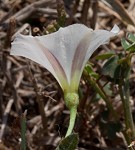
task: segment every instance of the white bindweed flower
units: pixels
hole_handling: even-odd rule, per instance
[[[69,108],[70,112],[70,120],[67,132],[65,137],[66,137],[71,134],[73,129],[77,112],[77,107],[79,103],[78,90],[78,88],[83,69],[86,63],[95,50],[101,45],[108,43],[109,39],[114,36],[119,32],[119,28],[115,25],[111,31],[101,30],[93,30],[83,25],[79,24],[75,24],[64,28],[60,28],[57,32],[47,35],[41,36],[35,36],[37,37],[23,35],[19,34],[17,35],[12,43],[11,51],[11,55],[13,55],[22,56],[30,59],[38,63],[50,71],[54,76],[59,83],[64,92],[64,98],[66,106]]]
[[[84,25],[79,24],[75,24],[64,28],[60,28],[57,32],[42,36],[35,36],[37,37],[23,35],[19,34],[17,35],[12,43],[11,51],[11,55],[13,55],[22,56],[30,59],[36,62],[44,67],[50,71],[59,83],[64,92],[71,93],[77,92],[82,72],[86,63],[95,50],[101,45],[108,43],[109,39],[114,36],[119,32],[119,28],[115,25],[111,31],[101,30],[93,30],[89,28]]]

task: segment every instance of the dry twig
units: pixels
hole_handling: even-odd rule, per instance
[[[11,109],[12,105],[14,101],[15,100],[11,99],[9,100],[4,113],[3,116],[1,128],[0,133],[0,142],[1,142],[3,137],[6,126],[7,125],[8,115]]]

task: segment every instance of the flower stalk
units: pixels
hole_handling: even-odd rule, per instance
[[[72,107],[70,110],[70,120],[67,132],[65,136],[66,137],[70,135],[72,133],[75,123],[77,112],[77,107]]]
[[[96,91],[101,97],[105,102],[108,108],[113,115],[116,121],[117,119],[118,121],[118,116],[111,103],[108,96],[107,96],[103,90],[100,86],[93,78],[89,76],[88,80],[89,82]]]
[[[27,111],[26,111],[22,114],[21,119],[21,150],[26,150],[26,117]]]
[[[66,105],[70,111],[70,119],[68,129],[65,137],[69,136],[72,132],[74,127],[76,117],[77,113],[77,107],[79,103],[79,97],[77,93],[66,93],[64,96],[65,101]]]
[[[131,107],[129,95],[130,95],[129,84],[130,67],[129,65],[127,69],[125,69],[125,72],[126,70],[125,75],[126,73],[125,78],[122,78],[120,83],[119,84],[120,96],[122,101],[124,112],[125,120],[126,130],[125,135],[126,133],[126,140],[128,144],[128,145],[132,143],[131,142],[135,139],[135,128],[133,120],[132,112]]]

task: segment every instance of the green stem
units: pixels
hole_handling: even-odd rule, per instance
[[[126,94],[125,92],[126,96],[125,105],[126,106],[127,114],[127,119],[129,123],[129,128],[130,126],[132,136],[132,140],[135,140],[135,128],[133,119],[131,107],[130,100],[130,94],[129,79],[129,72],[128,75],[126,79],[125,80],[125,88]],[[129,71],[130,73],[130,70]]]
[[[127,69],[127,73],[125,79],[120,81],[122,82],[119,83],[120,96],[122,101],[124,112],[125,119],[126,131],[127,137],[126,135],[126,140],[128,144],[132,144],[131,143],[135,138],[135,131],[133,119],[132,112],[131,108],[129,94],[130,96],[129,83],[129,76],[130,70]]]
[[[77,93],[65,93],[64,96],[66,106],[69,108],[70,112],[70,120],[67,132],[65,137],[69,136],[72,132],[74,127],[76,117],[77,113],[77,107],[79,103],[79,97]]]
[[[122,101],[124,112],[125,119],[126,131],[124,132],[125,134],[124,135],[126,140],[129,146],[130,142],[131,144],[131,139],[130,138],[127,134],[127,132],[129,128],[129,122],[127,117],[129,116],[129,107],[126,106],[126,102],[127,103],[125,99],[124,100],[124,95],[121,83],[119,86],[120,94],[120,96]]]
[[[25,136],[26,132],[26,112],[27,114],[26,110],[22,115],[21,120],[21,150],[26,150],[26,134]]]
[[[96,82],[95,80],[90,77],[89,76],[89,81],[92,86],[101,97],[105,102],[108,108],[115,118],[117,121],[118,119],[118,114],[117,116],[116,112],[113,107],[108,97],[103,90]]]
[[[74,107],[70,109],[70,120],[67,132],[65,137],[69,136],[72,132],[74,127],[76,117],[77,113],[77,107]]]

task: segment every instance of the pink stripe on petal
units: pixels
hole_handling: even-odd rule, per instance
[[[62,77],[64,81],[65,80],[68,84],[67,78],[65,72],[57,58],[45,47],[42,45],[38,39],[34,39],[41,48],[41,49],[45,55],[52,66],[58,76],[58,78],[61,78],[58,80],[62,81],[61,80]]]
[[[73,60],[72,67],[72,71],[70,72],[72,72],[71,76],[72,76],[75,70],[80,70],[82,67],[82,65],[84,61],[84,59],[86,55],[86,53],[88,49],[90,40],[91,40],[91,37],[90,37],[93,31],[91,31],[85,35],[80,42],[76,49],[75,54]]]
[[[88,31],[90,32],[86,34],[82,39],[76,49],[75,54],[73,60],[71,72],[71,79],[73,79],[71,84],[73,84],[70,86],[76,86],[72,89],[74,89],[78,88],[79,80],[80,82],[80,77],[82,73],[82,67],[85,60],[86,55],[89,45],[91,38],[91,34],[94,32],[92,31]]]

